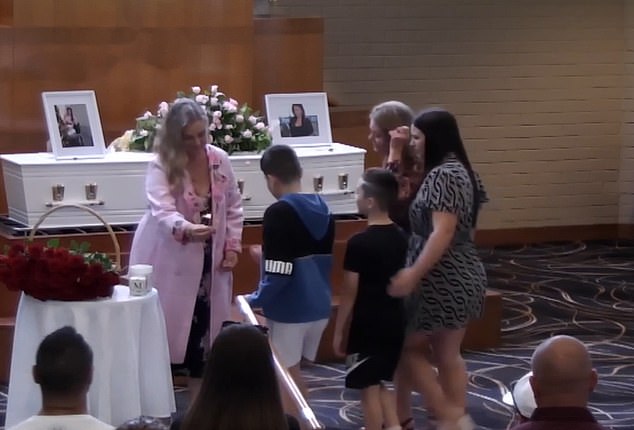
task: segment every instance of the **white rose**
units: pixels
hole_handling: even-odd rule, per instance
[[[249,130],[245,130],[242,134],[244,138],[250,139],[252,136],[253,135],[251,131]]]
[[[198,86],[193,86],[192,88],[192,92],[195,94],[200,94],[201,90],[202,89]]]
[[[227,130],[231,130],[235,127],[233,125],[229,124],[228,124],[223,127]]]
[[[200,94],[195,97],[196,102],[200,104],[205,104],[209,101],[209,97],[208,96],[203,94]]]
[[[214,117],[213,120],[213,122],[216,126],[216,128],[221,129],[222,127],[222,122],[219,117]]]
[[[230,105],[227,110],[229,111],[227,112],[233,113],[237,112],[238,109],[237,106],[233,105]]]
[[[233,142],[234,139],[233,138],[231,135],[225,135],[224,139],[225,143],[229,144]]]
[[[210,103],[213,105],[217,105],[218,103],[218,98],[216,97],[211,97],[210,99]]]
[[[229,110],[232,106],[231,102],[225,101],[222,106],[225,110]]]
[[[238,114],[237,116],[236,114],[235,120],[237,123],[241,123],[244,122],[244,116],[240,114]]]
[[[138,133],[142,136],[144,136],[144,137],[149,135],[149,132],[147,130],[143,129]]]
[[[121,137],[123,140],[128,142],[132,141],[133,136],[134,134],[134,130],[127,130]]]
[[[218,91],[218,85],[211,85],[210,89],[212,94],[214,94],[215,95]]]
[[[212,122],[209,126],[209,131],[215,131],[216,129],[216,125]]]
[[[220,118],[222,116],[222,112],[220,111],[214,111],[213,113],[213,117],[216,118]]]
[[[166,102],[164,101],[160,103],[158,107],[158,115],[162,117],[166,116],[168,112],[169,108],[169,104]]]
[[[232,98],[230,98],[229,103],[230,103],[235,106],[239,105],[238,104],[238,101]]]
[[[248,120],[251,124],[255,125],[257,122],[257,118],[255,116],[251,115],[252,116],[249,116]]]
[[[258,122],[255,124],[255,128],[260,131],[264,130],[266,127],[264,123],[262,122]]]
[[[146,111],[143,115],[142,118],[144,119],[148,119],[153,117],[153,115],[150,111]]]

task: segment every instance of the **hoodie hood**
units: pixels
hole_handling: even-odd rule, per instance
[[[314,194],[295,193],[284,195],[280,200],[284,201],[291,205],[311,234],[315,240],[320,240],[327,234],[330,223],[330,210],[320,195]]]

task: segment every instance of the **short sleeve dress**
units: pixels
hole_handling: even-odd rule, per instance
[[[405,300],[406,313],[408,321],[408,331],[419,331],[430,332],[442,329],[457,329],[465,327],[470,320],[480,317],[482,313],[487,283],[485,269],[478,255],[471,237],[474,193],[472,183],[468,171],[456,158],[448,158],[445,162],[431,170],[425,178],[410,208],[410,221],[412,232],[408,248],[407,266],[412,265],[420,254],[433,230],[432,217],[433,212],[449,212],[457,215],[458,219],[455,235],[449,248],[441,259],[420,282],[413,292]],[[482,204],[488,200],[481,181],[477,176],[478,192],[476,196]]]

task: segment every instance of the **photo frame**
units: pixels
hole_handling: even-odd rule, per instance
[[[327,94],[323,92],[309,93],[269,94],[265,95],[265,101],[267,117],[271,131],[273,144],[304,145],[328,145],[332,143],[332,136],[327,99]]]
[[[100,158],[104,156],[106,151],[104,138],[97,104],[95,91],[90,90],[83,91],[64,91],[42,92],[42,99],[51,149],[56,159]]]

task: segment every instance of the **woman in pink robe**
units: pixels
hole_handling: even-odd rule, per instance
[[[172,364],[181,364],[189,371],[191,394],[195,396],[202,372],[206,353],[225,320],[230,319],[232,296],[232,270],[237,261],[237,256],[241,249],[241,238],[243,221],[242,200],[228,156],[224,151],[208,143],[208,120],[204,109],[194,101],[187,99],[178,99],[167,113],[158,137],[157,157],[149,164],[146,180],[148,208],[135,233],[130,256],[130,264],[149,264],[153,265],[152,284],[158,291],[166,321],[170,355]]]

